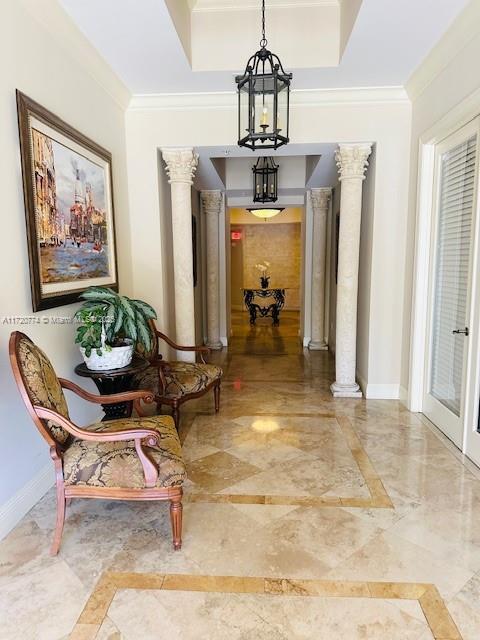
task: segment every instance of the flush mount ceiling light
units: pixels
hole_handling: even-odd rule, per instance
[[[260,203],[276,202],[278,198],[278,167],[272,157],[260,157],[253,168],[254,186],[254,190],[253,201]]]
[[[285,209],[281,207],[277,207],[275,208],[248,208],[247,210],[253,215],[259,218],[263,218],[266,222],[266,220],[274,217],[280,213]]]
[[[289,97],[292,74],[285,72],[279,58],[266,48],[268,43],[265,34],[265,0],[262,0],[262,39],[260,43],[260,49],[249,59],[244,74],[236,77],[239,100],[239,116],[238,121],[239,129],[238,142],[239,146],[253,149],[275,149],[289,143]]]

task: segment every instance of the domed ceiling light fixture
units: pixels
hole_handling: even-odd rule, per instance
[[[236,77],[239,102],[238,124],[239,128],[238,145],[254,150],[261,149],[276,149],[289,142],[289,97],[292,74],[285,72],[279,57],[268,50],[265,27],[265,0],[262,0],[262,38],[260,42],[260,48],[248,61],[244,74]]]
[[[265,220],[272,218],[281,213],[285,209],[282,207],[276,207],[274,208],[248,208],[247,210],[253,215],[259,218],[263,218]]]
[[[265,203],[276,202],[278,198],[278,166],[275,162],[273,157],[259,157],[253,169],[254,187],[253,201],[259,203]]]

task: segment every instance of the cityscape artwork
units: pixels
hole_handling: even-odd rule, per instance
[[[33,305],[34,311],[75,302],[80,293],[90,285],[117,287],[111,180],[111,154],[17,91],[26,209]]]

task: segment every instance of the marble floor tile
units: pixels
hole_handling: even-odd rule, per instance
[[[271,530],[265,530],[262,523],[250,513],[241,512],[233,504],[185,504],[185,521],[184,544],[181,552],[200,567],[200,573],[206,575],[252,575],[303,577],[313,578],[319,576],[329,568],[327,564],[304,549],[294,544],[283,536],[277,537]],[[274,522],[281,523],[281,517]]]
[[[334,567],[349,557],[354,551],[362,548],[382,531],[378,527],[339,509],[299,508],[265,526],[262,532],[274,540],[281,539],[295,548],[304,550],[319,561],[326,567]],[[290,572],[284,571],[283,575],[290,576]]]
[[[232,507],[251,518],[261,525],[266,525],[280,518],[297,509],[297,507],[293,505],[275,505],[253,504],[233,504]]]
[[[116,555],[124,549],[132,536],[140,535],[157,527],[159,513],[168,520],[168,505],[164,503],[137,503],[83,500],[72,501],[70,518],[68,508],[61,550],[61,555],[86,587],[92,588],[103,571],[109,567]],[[170,549],[171,535],[169,530],[165,535],[165,545]],[[110,526],[115,522],[115,527]]]
[[[143,640],[226,640],[252,640],[257,639],[287,640],[287,636],[281,633],[245,604],[239,595],[167,591],[148,592],[136,591],[121,591],[115,597],[109,612],[109,616],[126,639],[137,637]]]
[[[122,635],[118,628],[108,616],[104,618],[104,620],[101,626],[96,635],[95,640],[126,640],[124,635],[122,639]]]
[[[339,465],[333,469],[329,463],[314,458],[305,460],[305,456],[301,455],[285,464],[284,463],[273,465],[267,470],[242,480],[221,491],[222,493],[237,494],[255,494],[261,488],[265,494],[277,496],[321,496],[328,493],[337,497],[348,497],[369,498],[370,495],[364,479],[355,467],[354,463]]]
[[[447,600],[453,597],[466,582],[472,577],[473,573],[452,562],[451,558],[437,555],[385,530],[379,535],[371,539],[360,549],[351,554],[345,561],[335,567],[327,574],[321,577],[325,579],[352,580],[364,579],[368,575],[370,580],[378,582],[388,581],[397,582],[428,582],[436,585],[442,596]]]
[[[50,562],[49,566],[25,574],[0,578],[0,609],[1,613],[0,640],[56,640],[69,633],[81,613],[89,592],[67,564],[61,560],[55,559]]]
[[[34,520],[28,519],[24,519],[9,535],[0,542],[0,577],[22,575],[30,573],[51,565],[51,559],[49,555],[49,538],[46,533],[42,531]]]
[[[462,635],[463,640],[478,640],[480,627],[480,573],[474,576],[448,604],[449,610]]]
[[[390,532],[395,534],[443,557],[454,557],[457,565],[474,572],[480,571],[480,516],[472,509],[469,514],[467,505],[462,511],[457,509],[434,505],[426,505],[419,508],[407,515],[389,529]]]
[[[335,638],[353,640],[418,640],[420,633],[428,632],[428,625],[424,618],[422,621],[386,601],[344,598],[339,599],[305,598],[300,603],[296,597],[264,598],[249,596],[241,596],[242,600],[263,619],[284,633],[287,638],[310,640]]]
[[[210,493],[216,493],[240,482],[245,478],[253,477],[260,472],[260,469],[224,451],[220,451],[205,457],[194,460],[187,465],[187,471],[189,479],[194,483]]]

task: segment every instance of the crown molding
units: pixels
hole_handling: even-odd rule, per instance
[[[459,15],[437,44],[413,73],[407,82],[405,87],[408,95],[413,103],[428,87],[452,62],[465,47],[476,37],[480,36],[480,2],[471,2]]]
[[[291,96],[291,108],[321,106],[379,104],[410,104],[409,98],[404,88],[396,86],[392,87],[353,88],[339,89],[293,90]],[[166,94],[137,94],[132,96],[128,109],[129,112],[159,110],[186,110],[203,109],[236,110],[238,106],[236,92],[229,92],[176,93]]]

